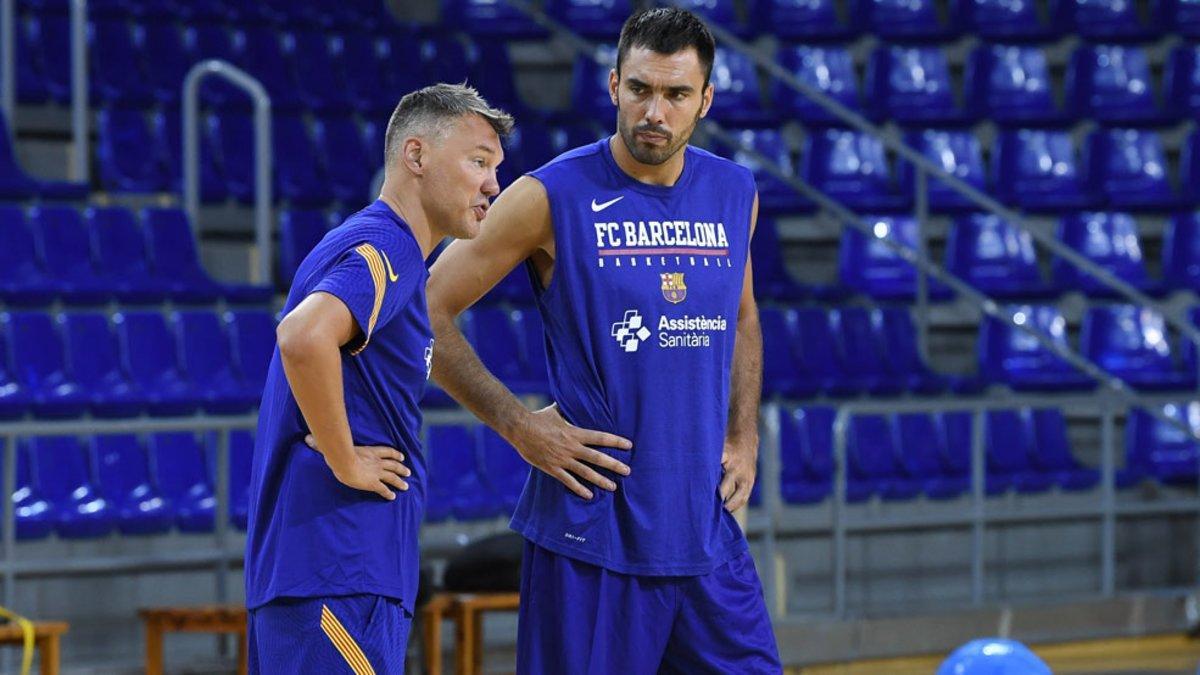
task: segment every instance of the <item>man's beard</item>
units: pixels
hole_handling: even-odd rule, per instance
[[[663,129],[654,125],[648,124],[640,125],[631,129],[627,126],[621,111],[618,106],[618,131],[628,151],[640,163],[653,166],[661,165],[672,157],[688,143],[700,118],[700,112],[698,111],[691,125],[677,138]],[[666,137],[667,141],[665,145],[661,147],[649,146],[638,142],[636,135],[643,132],[652,133]]]

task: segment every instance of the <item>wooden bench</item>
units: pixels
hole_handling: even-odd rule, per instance
[[[441,633],[442,621],[447,618],[453,621],[456,627],[455,649],[456,675],[476,675],[481,672],[482,658],[482,614],[494,611],[516,611],[519,606],[519,593],[452,593],[444,592],[434,596],[422,610],[423,635],[427,675],[442,675]]]
[[[40,675],[58,675],[61,663],[60,636],[69,631],[69,624],[65,622],[33,622],[35,646],[40,656]],[[9,645],[24,646],[24,633],[18,624],[14,623],[0,624],[0,644]]]
[[[238,675],[247,675],[247,649],[246,638],[247,612],[243,606],[222,605],[218,606],[150,608],[141,609],[139,613],[146,627],[145,668],[147,675],[163,675],[163,637],[166,632],[232,633],[238,636]]]

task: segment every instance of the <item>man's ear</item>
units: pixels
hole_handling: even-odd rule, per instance
[[[610,99],[614,105],[618,105],[618,96],[619,76],[615,68],[610,71],[609,78],[609,87]]]
[[[700,114],[701,118],[706,116],[712,104],[715,90],[714,86],[711,82],[705,86],[702,97],[702,105]]]
[[[405,139],[403,144],[401,158],[404,165],[409,171],[418,176],[423,175],[424,171],[423,165],[425,146],[421,139],[414,137],[410,137]]]

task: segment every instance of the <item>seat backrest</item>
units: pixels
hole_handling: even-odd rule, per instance
[[[997,186],[1006,186],[1012,193],[1031,187],[1050,190],[1059,184],[1078,179],[1081,174],[1076,150],[1068,132],[1059,130],[1031,129],[1001,132],[994,161],[997,165],[995,173]]]
[[[529,306],[522,306],[514,309],[508,314],[517,336],[520,346],[522,372],[524,376],[546,381],[548,369],[547,354],[545,347],[545,338],[544,326],[540,315],[536,308]]]
[[[502,379],[520,377],[522,373],[520,358],[520,344],[506,310],[495,307],[477,307],[470,313],[470,319],[472,343],[480,358],[490,371]]]
[[[84,211],[84,219],[91,234],[93,247],[97,255],[97,265],[102,273],[123,276],[137,276],[146,274],[149,268],[147,257],[144,234],[133,212],[126,208],[117,206],[91,207]]]
[[[1025,112],[1030,113],[1047,113],[1054,110],[1054,106],[1049,65],[1046,53],[1038,47],[1015,45],[982,45],[972,54],[968,62],[966,74],[968,107],[980,114]]]
[[[799,358],[803,359],[806,371],[827,376],[838,376],[842,374],[834,340],[830,327],[826,309],[804,307],[794,311]]]
[[[42,274],[35,242],[27,223],[25,213],[21,208],[14,206],[0,206],[0,241],[4,241],[4,246],[0,246],[0,279],[28,279]]]
[[[899,467],[912,478],[935,478],[943,473],[942,459],[945,452],[943,435],[939,433],[934,417],[924,413],[898,414],[893,421],[896,429]]]
[[[90,275],[94,270],[93,259],[90,243],[90,238],[79,211],[74,208],[65,206],[43,206],[30,208],[28,215],[36,240],[39,244],[41,259],[45,261],[46,269],[54,276],[63,276]]]
[[[976,285],[985,286],[999,282],[1009,283],[1022,282],[1032,285],[1039,284],[1042,280],[1032,236],[1027,232],[1019,229],[998,215],[992,214],[974,213],[957,218],[950,231],[946,249],[946,266],[950,271]]]
[[[43,387],[67,380],[63,340],[48,313],[37,311],[19,311],[0,315],[0,322],[4,325],[11,351],[15,375],[23,385],[33,388]]]
[[[1169,221],[1164,234],[1162,255],[1164,276],[1175,285],[1184,285],[1188,279],[1200,278],[1200,212],[1175,213]]]
[[[921,373],[927,369],[917,341],[917,332],[910,310],[906,307],[884,307],[873,310],[871,314],[872,325],[881,339],[887,354],[886,363],[893,373],[901,375]]]
[[[1088,150],[1090,174],[1098,187],[1108,194],[1116,196],[1127,190],[1137,190],[1143,192],[1154,190],[1164,195],[1170,193],[1171,187],[1167,173],[1168,165],[1162,138],[1158,132],[1127,128],[1098,130],[1088,138]]]
[[[1032,449],[1032,438],[1030,424],[1025,410],[994,410],[987,413],[985,430],[988,468],[1003,473],[1016,473],[1030,470],[1030,456]]]
[[[717,119],[729,114],[747,110],[756,110],[763,107],[758,80],[754,64],[746,54],[720,47],[715,52],[710,81],[714,87],[714,96],[710,114],[715,114]]]
[[[482,424],[475,426],[478,446],[482,455],[482,476],[500,498],[514,499],[520,494],[530,471],[530,466],[510,444],[489,427]]]
[[[1084,354],[1105,369],[1121,371],[1138,370],[1144,372],[1166,372],[1173,369],[1172,349],[1163,316],[1152,310],[1133,305],[1118,305],[1114,306],[1095,306],[1089,309],[1085,315],[1081,337]]]
[[[751,128],[741,130],[729,130],[741,145],[737,147],[721,149],[728,151],[728,156],[736,162],[752,170],[760,192],[792,193],[792,188],[764,169],[757,157],[744,150],[741,146],[748,146],[763,156],[787,175],[794,175],[795,171],[789,148],[784,138],[777,130],[771,129],[755,130]]]
[[[1049,368],[1060,369],[1068,367],[1065,361],[1045,347],[1034,337],[1004,321],[989,316],[982,325],[978,346],[980,372],[991,381],[1007,381],[1009,374],[1016,372],[1038,372]],[[1056,306],[1038,305],[1008,306],[1007,311],[1024,325],[1041,333],[1055,343],[1063,347],[1069,347],[1066,331],[1066,320]]]
[[[882,342],[873,325],[870,313],[865,307],[850,307],[831,310],[829,317],[832,331],[836,337],[842,369],[848,373],[866,376],[882,376],[886,371]]]
[[[117,332],[123,367],[133,380],[143,385],[152,385],[161,378],[180,375],[176,341],[161,313],[148,311],[133,311],[114,314],[113,321]]]
[[[778,58],[782,66],[799,80],[853,110],[861,110],[860,89],[854,69],[853,57],[846,48],[838,46],[797,45],[781,48]],[[798,116],[803,120],[818,121],[831,119],[830,115],[811,99],[783,85],[781,81],[774,81],[772,93],[773,99],[787,112]]]
[[[1125,281],[1136,284],[1145,282],[1148,277],[1139,241],[1136,223],[1130,214],[1115,212],[1084,212],[1065,216],[1060,220],[1059,239],[1066,245]],[[1076,266],[1063,259],[1054,259],[1053,270],[1056,282],[1067,287],[1076,288],[1097,283],[1084,281],[1090,277]]]
[[[796,336],[794,322],[794,311],[771,307],[762,307],[759,311],[759,320],[762,328],[763,350],[764,383],[769,391],[774,394],[773,382],[780,379],[797,377],[803,367],[796,353]]]
[[[856,227],[844,227],[839,252],[839,273],[843,284],[858,291],[870,294],[880,291],[880,284],[899,291],[915,289],[916,270],[912,265],[881,240],[886,238],[907,248],[917,249],[917,222],[912,216],[897,215],[893,216],[864,216],[864,221],[870,225],[873,236],[868,236]]]
[[[1183,115],[1200,113],[1200,44],[1180,46],[1173,50],[1168,60],[1164,77],[1165,89],[1165,97],[1171,104],[1177,113]]]
[[[210,383],[223,379],[232,377],[232,361],[229,338],[226,334],[218,317],[214,312],[206,310],[185,310],[173,312],[171,319],[179,342],[183,368],[190,379],[198,383]]]
[[[300,264],[308,254],[321,240],[327,231],[325,216],[320,211],[308,210],[288,209],[280,212],[279,218],[280,232],[280,265],[279,274],[284,286],[290,285]]]
[[[213,483],[206,461],[203,448],[193,432],[160,432],[149,435],[148,444],[152,470],[156,481],[163,494],[170,499],[178,499],[190,496],[211,495]]]
[[[807,453],[804,466],[810,480],[826,482],[831,480],[834,472],[833,457],[833,424],[836,412],[832,407],[813,407],[798,409],[796,414],[798,420],[802,420],[802,429],[807,445]]]
[[[850,419],[847,441],[848,465],[853,477],[861,479],[878,479],[892,477],[897,474],[895,438],[888,417],[881,415],[856,415]]]
[[[941,47],[922,47],[899,45],[889,45],[878,48],[873,54],[869,63],[868,81],[871,89],[873,102],[881,116],[916,108],[935,108],[943,110],[952,110],[956,104],[946,56]]]
[[[90,445],[91,460],[96,468],[98,482],[105,495],[114,498],[125,497],[138,488],[148,488],[151,484],[147,456],[140,440],[135,434],[103,434],[92,436]]]
[[[35,479],[38,490],[46,498],[53,502],[60,503],[69,500],[75,492],[81,488],[94,489],[93,473],[86,454],[78,438],[71,436],[45,436],[33,438],[27,441],[35,468]]]
[[[85,388],[95,386],[104,381],[115,378],[123,378],[116,342],[106,315],[98,312],[72,312],[60,315],[59,322],[62,327],[67,356],[72,375]]]
[[[1131,411],[1126,427],[1126,441],[1127,463],[1136,467],[1194,474],[1197,458],[1200,453],[1200,445],[1184,431],[1159,420],[1143,409],[1136,408]],[[1172,403],[1164,405],[1158,412],[1194,431],[1200,431],[1200,402],[1178,404]]]
[[[197,250],[187,215],[180,208],[142,208],[141,215],[155,272],[159,276],[193,275],[201,271]]]
[[[1120,45],[1081,46],[1072,56],[1066,79],[1068,105],[1080,115],[1090,115],[1103,119],[1129,112],[1141,107],[1150,110],[1155,108],[1154,89],[1147,55],[1141,47]]]
[[[427,429],[427,442],[429,462],[429,487],[428,494],[432,497],[454,501],[461,490],[478,489],[479,476],[478,471],[478,455],[475,435],[469,427],[458,425],[430,425]]]
[[[876,137],[845,129],[824,129],[810,134],[806,141],[806,151],[803,156],[806,176],[815,186],[828,192],[849,191],[884,191],[891,175],[881,140]]]
[[[943,458],[944,465],[950,475],[961,477],[970,475],[971,471],[972,437],[974,426],[971,413],[963,411],[942,412],[935,417],[939,431],[945,442],[943,446],[946,454]]]
[[[987,178],[983,158],[982,146],[977,135],[969,131],[926,129],[908,136],[909,144],[919,150],[924,157],[948,173],[980,189],[985,187]],[[907,162],[900,162],[897,167],[900,180],[906,185],[912,184],[914,173],[912,165]],[[934,178],[931,182],[931,188],[949,190],[942,182]]]
[[[1032,464],[1044,470],[1067,470],[1078,468],[1072,452],[1065,418],[1060,409],[1047,408],[1032,410],[1031,415],[1035,441],[1035,450],[1031,456]]]

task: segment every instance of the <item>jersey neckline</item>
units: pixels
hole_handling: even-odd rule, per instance
[[[687,188],[690,181],[696,158],[692,152],[690,144],[684,146],[681,150],[684,154],[684,166],[675,184],[669,186],[648,184],[637,180],[624,171],[617,163],[613,156],[610,144],[615,135],[599,140],[600,153],[609,169],[629,188],[642,193],[658,197],[666,197],[674,195]]]

